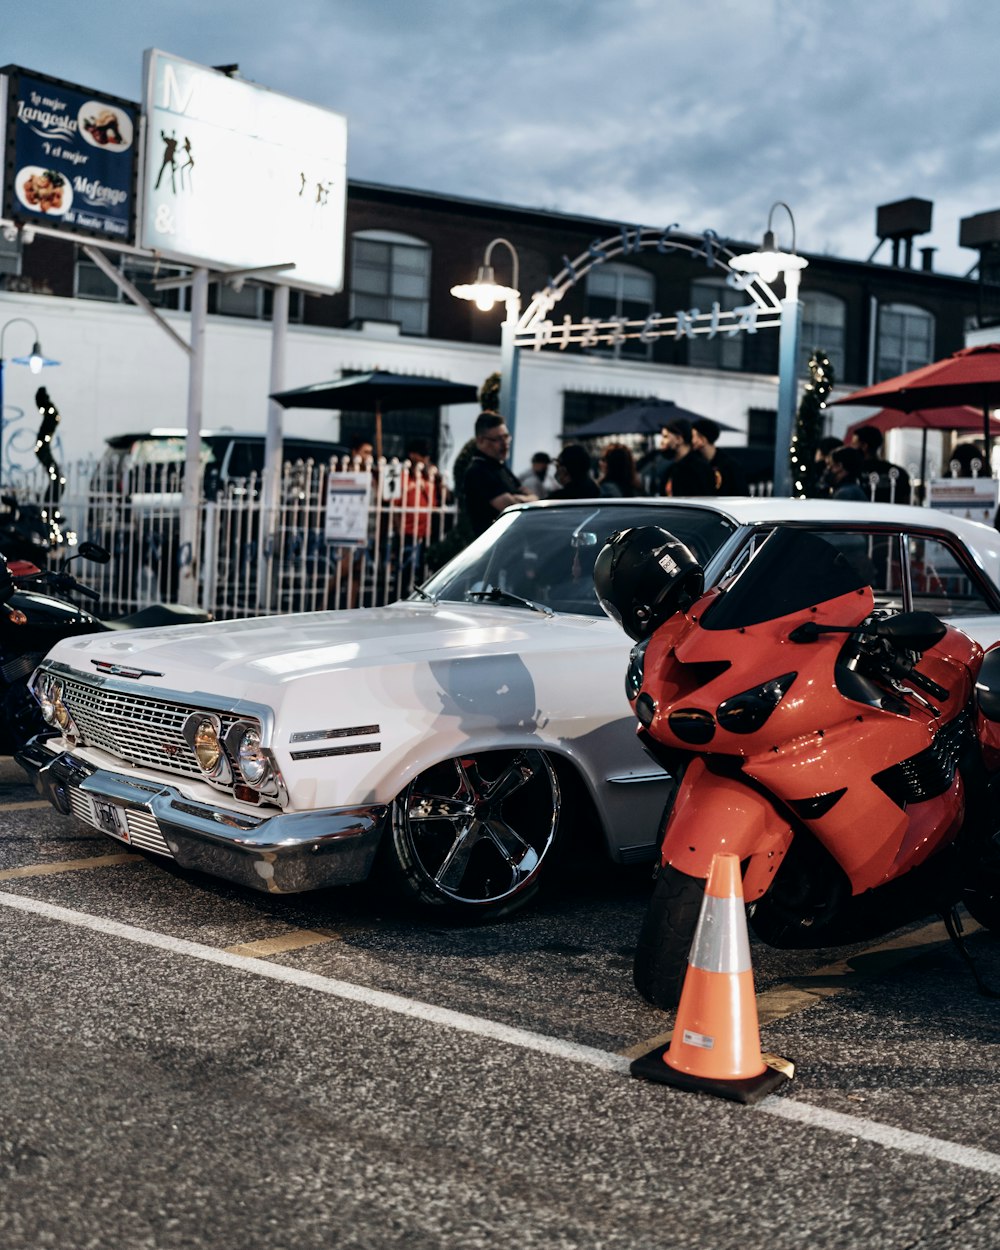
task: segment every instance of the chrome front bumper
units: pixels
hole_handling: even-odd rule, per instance
[[[266,892],[291,893],[362,881],[369,875],[390,808],[386,805],[267,815],[229,809],[186,798],[176,787],[96,768],[68,752],[53,754],[36,737],[14,756],[41,795],[63,814],[73,815],[121,842],[174,860],[179,865]]]

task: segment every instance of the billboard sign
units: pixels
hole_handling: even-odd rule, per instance
[[[343,287],[346,190],[346,120],[341,115],[156,50],[146,52],[144,109],[147,118],[141,245],[174,260],[214,268],[253,268],[294,263],[275,278],[297,287],[333,293]]]
[[[9,65],[3,72],[7,77],[7,99],[2,216],[7,220],[90,238],[129,244],[134,240],[134,203],[139,121],[137,104]]]

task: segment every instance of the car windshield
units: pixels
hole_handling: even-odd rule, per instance
[[[713,509],[678,506],[660,508],[610,500],[569,507],[540,505],[504,515],[425,584],[418,596],[453,602],[494,602],[517,606],[517,599],[558,612],[603,616],[594,588],[593,567],[597,555],[611,533],[628,527],[659,524],[685,543],[702,563],[708,560],[736,528],[733,522]]]

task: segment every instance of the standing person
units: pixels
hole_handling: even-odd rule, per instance
[[[637,468],[644,493],[651,496],[659,496],[663,494],[667,476],[673,460],[673,454],[668,447],[668,434],[665,427],[660,430],[657,447],[649,450],[642,455],[637,464]]]
[[[861,451],[855,447],[841,446],[831,451],[829,476],[832,488],[832,498],[839,501],[869,502],[869,497],[858,478],[862,468],[863,459]]]
[[[807,486],[807,496],[811,498],[829,498],[832,490],[830,473],[831,465],[830,457],[833,451],[842,445],[841,439],[831,436],[820,438],[814,452],[814,461],[810,480]]]
[[[701,417],[692,423],[692,445],[694,450],[705,458],[714,472],[716,489],[715,493],[726,496],[747,495],[748,491],[746,477],[741,467],[734,458],[715,447],[721,431],[718,424],[709,418]]]
[[[882,458],[883,434],[876,426],[866,425],[857,428],[853,433],[851,445],[861,451],[863,459],[860,474],[861,483],[867,487],[871,476],[877,474],[879,479],[875,489],[874,501],[910,504],[910,482],[906,470]],[[893,470],[896,475],[894,483],[890,474]]]
[[[522,487],[539,499],[544,499],[555,489],[557,484],[551,474],[552,459],[546,451],[538,451],[532,457],[530,470],[521,476],[520,481]]]
[[[556,477],[560,487],[549,496],[553,499],[574,499],[599,497],[601,493],[600,487],[592,475],[590,457],[585,448],[580,444],[570,443],[563,448],[556,460]]]
[[[506,463],[512,437],[501,415],[493,412],[483,412],[475,419],[475,451],[464,474],[462,485],[463,505],[474,535],[482,534],[502,511],[513,504],[534,501],[536,496],[526,491]]]
[[[611,444],[605,447],[600,463],[601,473],[599,480],[601,495],[613,497],[633,497],[644,494],[634,458],[630,449],[622,444]]]
[[[412,582],[417,583],[423,579],[426,547],[431,534],[432,511],[435,505],[435,483],[430,476],[431,469],[430,448],[426,439],[418,438],[410,441],[406,446],[405,459],[410,463],[403,479],[404,484],[401,496],[399,531],[402,541],[400,556],[401,567],[405,576],[412,574]]]
[[[669,467],[663,491],[667,496],[707,496],[716,494],[716,481],[714,472],[705,457],[693,451],[691,423],[685,418],[675,418],[664,426],[664,439],[668,451],[673,453],[672,462]]]

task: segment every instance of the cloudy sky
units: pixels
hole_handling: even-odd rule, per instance
[[[913,196],[934,201],[933,230],[914,245],[937,247],[935,266],[943,272],[966,273],[978,255],[957,245],[960,217],[1000,207],[997,155],[1000,139],[996,60],[1000,39],[1000,6],[985,0],[295,0],[43,0],[25,7],[0,37],[5,61],[127,98],[140,99],[142,50],[152,46],[206,65],[237,62],[243,77],[342,113],[348,118],[348,174],[354,178],[606,218],[610,222],[706,229],[740,240],[759,237],[773,201],[786,201],[793,209],[800,250],[865,260],[875,247],[875,206]],[[790,243],[785,213],[774,214],[780,244]]]

